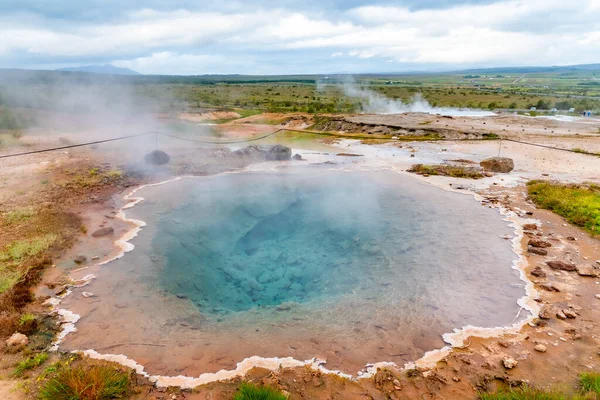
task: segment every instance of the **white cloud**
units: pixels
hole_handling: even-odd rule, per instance
[[[600,61],[600,0],[579,0],[576,5],[559,0],[499,0],[490,4],[478,5],[460,5],[444,9],[411,10],[405,7],[377,6],[358,7],[337,15],[306,13],[301,10],[265,9],[231,12],[197,12],[178,10],[168,12],[146,9],[125,13],[115,20],[101,23],[78,21],[61,21],[35,16],[20,18],[8,15],[0,18],[0,61],[4,66],[21,53],[42,64],[50,57],[56,62],[96,57],[148,73],[177,73],[181,74],[234,72],[251,73],[245,65],[250,57],[255,68],[268,60],[282,60],[286,56],[291,65],[295,56],[302,62],[320,52],[326,52],[331,71],[342,70],[349,57],[366,62],[372,67],[376,61],[431,65],[512,65],[570,64]],[[269,72],[287,73],[271,62]]]

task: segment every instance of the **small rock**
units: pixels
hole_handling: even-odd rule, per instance
[[[545,256],[548,254],[548,251],[542,248],[528,246],[528,252],[534,254],[538,255]]]
[[[574,241],[578,240],[576,238],[572,236],[569,236],[565,238],[570,241]]]
[[[561,261],[547,261],[546,264],[551,268],[555,270],[574,271],[578,270],[577,269],[576,265],[567,262]]]
[[[531,272],[531,275],[541,278],[545,278],[547,276],[540,266],[536,266]]]
[[[298,161],[302,161],[303,159],[301,155],[300,154],[296,154],[291,158],[294,160]]]
[[[26,335],[17,332],[13,334],[10,338],[6,340],[6,344],[9,349],[13,350],[17,350],[22,348],[26,346],[29,342],[29,341]]]
[[[556,317],[559,319],[563,320],[567,319],[566,314],[565,316],[564,312],[559,310],[556,314]]]
[[[597,274],[596,270],[592,265],[586,264],[587,265],[583,265],[577,266],[577,271],[580,276],[582,276],[595,277]]]
[[[546,320],[551,318],[551,309],[549,306],[545,306],[539,311],[538,315],[540,319],[546,319]]]
[[[86,298],[94,297],[94,294],[89,292],[82,292],[82,296]]]
[[[533,231],[538,229],[538,228],[537,224],[527,224],[523,225],[523,227],[524,230]]]
[[[537,351],[543,353],[545,353],[547,350],[546,346],[545,346],[542,344],[538,344],[533,348]]]
[[[560,292],[560,289],[555,285],[553,283],[545,282],[546,283],[541,283],[540,286],[543,289],[550,292]]]
[[[577,317],[577,313],[576,315],[575,311],[568,309],[566,309],[562,311],[565,316],[570,319],[575,319]]]
[[[528,243],[529,246],[539,248],[545,248],[550,247],[552,246],[550,242],[535,238],[534,239],[530,239]]]
[[[512,369],[517,366],[518,362],[513,357],[507,356],[502,361],[504,368],[508,369]]]
[[[596,294],[595,296],[599,301],[600,299],[600,294]]]
[[[83,255],[79,255],[74,258],[74,262],[77,264],[82,264],[86,262],[87,261],[87,257]]]
[[[97,230],[92,233],[92,237],[100,237],[112,234],[114,233],[114,228],[109,226],[110,227],[105,227]]]

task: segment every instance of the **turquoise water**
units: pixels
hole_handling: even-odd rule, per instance
[[[494,265],[505,265],[509,276],[512,256],[509,244],[498,239],[498,235],[511,232],[497,216],[492,225],[480,225],[469,232],[464,230],[464,202],[441,202],[421,197],[418,189],[411,193],[389,173],[374,174],[335,172],[326,173],[233,175],[201,184],[194,190],[191,199],[159,221],[160,236],[154,237],[153,248],[166,259],[160,275],[160,285],[173,294],[190,300],[205,315],[223,315],[266,307],[286,307],[286,303],[305,303],[313,305],[346,297],[365,298],[378,297],[389,302],[388,306],[401,306],[411,299],[434,301],[437,296],[428,299],[427,282],[455,282],[470,278],[466,265],[476,263],[478,269],[493,270]],[[499,229],[490,240],[483,239],[487,229]],[[380,292],[386,283],[394,283],[394,289],[387,293]],[[484,303],[489,300],[471,298]]]
[[[98,278],[81,290],[95,293],[92,299],[74,295],[65,299],[64,306],[81,315],[77,333],[68,337],[62,349],[93,349],[123,354],[143,364],[151,374],[197,376],[201,373],[230,369],[246,357],[293,357],[299,361],[318,357],[327,360],[327,367],[354,374],[370,362],[393,361],[401,365],[443,345],[442,334],[467,325],[490,327],[512,324],[519,309],[516,300],[525,294],[522,283],[511,265],[516,256],[504,236],[513,232],[496,210],[483,207],[471,196],[452,193],[388,171],[344,172],[318,166],[290,168],[284,172],[242,173],[185,179],[137,191],[146,200],[127,211],[127,216],[148,223],[132,242],[136,249],[120,259],[92,271]]]

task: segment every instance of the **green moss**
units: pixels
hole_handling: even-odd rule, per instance
[[[585,229],[595,235],[600,234],[600,187],[593,185],[568,185],[542,181],[532,181],[528,183],[528,192],[530,197],[538,207],[550,210],[560,215],[572,223]]]
[[[284,400],[287,398],[282,393],[273,388],[265,386],[259,386],[248,383],[241,383],[238,393],[234,396],[233,400]]]

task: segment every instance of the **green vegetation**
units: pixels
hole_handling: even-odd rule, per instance
[[[595,156],[600,157],[600,153],[598,153],[590,152],[584,149],[578,148],[573,148],[572,151],[577,153],[591,155]]]
[[[54,370],[58,370],[49,380],[44,383],[40,389],[38,398],[41,400],[99,400],[124,398],[129,394],[130,388],[130,378],[128,373],[109,365],[78,366],[72,367],[67,364],[66,365],[52,366],[53,371],[47,371],[48,374],[52,374]]]
[[[571,185],[555,183],[544,181],[530,181],[528,184],[528,192],[530,197],[538,207],[550,210],[560,215],[572,223],[585,229],[595,235],[600,234],[600,186],[592,184],[586,185]]]
[[[238,392],[232,400],[284,400],[287,398],[282,393],[270,387],[264,386],[258,386],[253,384],[247,383],[242,383],[240,387]]]
[[[35,314],[29,313],[25,313],[24,315],[23,313],[19,319],[19,325],[25,325],[32,322],[32,321],[36,320],[36,318]]]
[[[595,394],[600,397],[600,373],[588,372],[590,373],[584,373],[580,375],[580,384],[582,391],[586,393],[590,392]]]
[[[15,368],[13,375],[18,376],[22,375],[26,370],[30,370],[36,368],[44,363],[48,358],[48,353],[42,352],[32,356],[31,356],[24,360],[19,362]]]
[[[32,258],[47,250],[55,243],[58,238],[58,234],[47,234],[29,239],[23,239],[15,241],[5,247],[4,251],[0,252],[0,262],[21,262],[27,258]]]
[[[485,177],[478,169],[471,167],[444,165],[432,165],[416,164],[409,169],[408,172],[416,173],[416,174],[428,176],[429,175],[435,175],[448,176],[458,178],[479,179]]]
[[[571,394],[562,391],[537,389],[527,386],[507,390],[503,390],[493,393],[479,393],[479,400],[595,400],[600,399],[600,373],[582,373],[579,377],[579,392]]]

